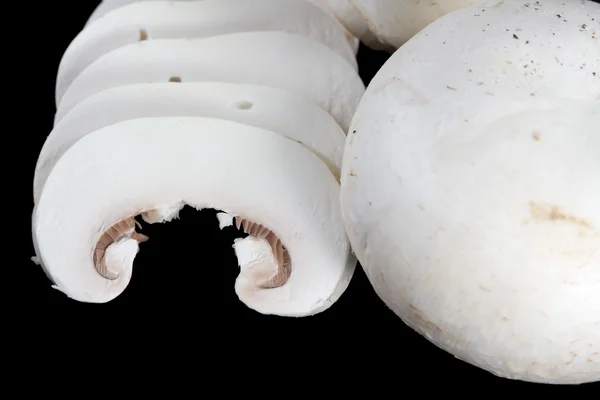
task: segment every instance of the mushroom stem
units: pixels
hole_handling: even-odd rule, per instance
[[[263,239],[269,244],[271,248],[276,269],[274,273],[268,280],[258,283],[258,287],[265,289],[271,289],[283,286],[288,280],[292,273],[291,260],[288,250],[274,232],[262,225],[251,221],[245,218],[239,216],[234,218],[237,229],[243,229],[244,232],[259,239]]]
[[[118,222],[110,227],[100,236],[93,253],[93,261],[96,271],[103,277],[109,280],[116,280],[120,274],[109,269],[105,258],[107,249],[112,245],[119,242],[125,238],[129,238],[141,243],[147,241],[148,237],[135,231],[135,227],[138,226],[141,230],[141,226],[133,217],[129,217]]]

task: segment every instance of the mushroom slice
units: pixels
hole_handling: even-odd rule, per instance
[[[34,179],[34,199],[36,203],[46,179],[54,165],[66,150],[84,136],[100,128],[125,120],[143,117],[186,116],[208,117],[231,120],[276,132],[302,144],[319,156],[339,181],[341,162],[345,141],[345,134],[333,118],[314,102],[297,93],[266,86],[236,84],[213,82],[191,82],[178,84],[163,83],[126,85],[105,90],[88,98],[74,107],[54,128],[46,140],[38,158]]]
[[[395,52],[374,77],[354,117],[343,160],[341,200],[346,227],[355,252],[378,295],[407,324],[456,357],[502,377],[542,383],[570,384],[600,381],[600,36],[600,4],[584,1],[545,0],[527,5],[518,1],[492,1],[482,8],[457,10],[435,21]]]
[[[110,246],[121,244],[124,239],[133,239],[135,242],[140,243],[147,241],[148,237],[135,231],[136,226],[141,227],[133,217],[129,217],[118,222],[106,230],[98,240],[93,253],[93,263],[95,268],[100,275],[107,279],[113,280],[118,278],[119,274],[109,269],[106,252],[110,248],[115,250],[117,249]]]
[[[106,53],[126,45],[135,43],[142,40],[183,38],[187,39],[207,37],[222,34],[251,31],[283,31],[300,34],[324,44],[344,58],[356,70],[356,58],[346,36],[345,29],[337,20],[314,5],[303,0],[205,0],[203,1],[175,2],[165,1],[137,2],[116,9],[82,30],[69,46],[63,56],[58,71],[56,94],[56,104],[59,104],[64,93],[73,80],[91,63]]]
[[[37,256],[56,288],[77,301],[100,303],[110,301],[123,292],[131,279],[133,262],[141,238],[133,229],[131,218],[143,213],[153,222],[171,220],[185,204],[197,209],[214,208],[235,216],[238,223],[259,237],[250,236],[235,245],[242,270],[236,282],[236,290],[241,301],[258,312],[286,316],[306,316],[325,310],[333,304],[346,289],[356,265],[343,225],[339,201],[339,185],[329,170],[314,153],[299,144],[276,133],[230,121],[196,117],[138,118],[120,122],[95,131],[75,143],[57,163],[47,181],[33,215],[33,234]],[[269,254],[258,263],[254,254],[265,254],[265,247]],[[269,231],[265,236],[262,227],[267,227]]]
[[[285,32],[243,32],[198,39],[158,39],[124,46],[101,57],[85,69],[74,81],[65,94],[58,108],[55,119],[55,124],[74,106],[88,97],[105,89],[128,84],[166,82],[175,78],[179,82],[210,81],[221,81],[233,83],[261,84],[302,93],[330,112],[346,133],[349,122],[364,91],[364,85],[357,73],[348,62],[323,44],[299,35]]]

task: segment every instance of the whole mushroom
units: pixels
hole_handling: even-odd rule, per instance
[[[441,16],[464,7],[483,3],[486,0],[425,0],[421,1],[407,0],[310,0],[329,9],[352,34],[358,38],[366,45],[374,49],[392,52],[401,46],[414,35]]]
[[[541,0],[536,2],[490,1],[475,8],[462,8],[436,20],[396,51],[371,82],[352,121],[342,166],[342,211],[353,248],[378,295],[405,322],[435,344],[459,358],[502,377],[545,383],[580,383],[600,380],[600,4],[584,1]]]

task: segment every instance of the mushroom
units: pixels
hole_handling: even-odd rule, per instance
[[[600,4],[587,1],[544,0],[535,2],[492,1],[478,9],[464,8],[441,17],[412,38],[391,56],[370,84],[352,121],[343,160],[341,202],[346,226],[353,249],[379,297],[409,325],[439,347],[468,362],[501,377],[544,383],[580,383],[600,380]]]
[[[454,0],[432,1],[397,0],[310,0],[330,9],[352,34],[361,40],[366,45],[374,49],[392,52],[401,46],[409,39],[436,19],[450,12],[467,6],[481,4],[486,0]]]
[[[138,2],[117,8],[84,28],[70,44],[63,56],[59,67],[56,90],[56,102],[59,103],[66,89],[79,74],[90,64],[101,56],[123,46],[150,39],[199,38],[229,33],[252,31],[285,31],[302,35],[326,45],[340,55],[356,70],[356,57],[344,27],[331,16],[312,4],[301,0],[205,0],[203,1],[175,2],[165,1]]]
[[[391,52],[396,49],[388,44],[382,43],[372,31],[369,25],[369,19],[362,12],[360,8],[353,4],[352,0],[308,0],[311,2],[328,11],[338,19],[352,35],[358,39],[367,46],[373,49]],[[391,4],[392,12],[397,8],[397,0]]]
[[[133,3],[142,2],[153,2],[159,0],[101,0],[100,4],[96,7],[88,19],[85,26],[86,27],[93,23],[93,22],[107,14],[112,11],[119,8]],[[198,1],[196,0],[174,0],[168,2],[173,3],[182,3],[192,1]]]
[[[336,53],[324,45],[301,35],[284,32],[271,31],[267,32],[247,32],[227,34],[201,39],[156,39],[123,46],[104,55],[89,65],[69,86],[57,108],[55,124],[74,106],[88,97],[103,90],[127,84],[165,82],[223,81],[232,83],[263,84],[306,94],[311,99],[330,112],[346,133],[348,124],[364,91],[364,85],[357,73],[349,63]]]
[[[102,91],[78,104],[58,122],[46,140],[38,158],[34,180],[34,201],[38,200],[46,179],[55,164],[72,145],[86,135],[106,126],[125,120],[146,117],[188,116],[211,117],[230,120],[273,131],[304,145],[320,157],[339,181],[345,134],[333,118],[314,102],[296,93],[266,86],[247,85],[212,82],[191,82],[179,84],[164,83],[124,85]]]
[[[312,152],[300,144],[271,131],[226,120],[201,117],[153,117],[122,121],[97,130],[76,142],[63,155],[50,173],[33,214],[33,236],[38,259],[57,289],[73,299],[84,302],[104,303],[113,299],[125,290],[132,276],[132,267],[139,243],[147,239],[135,231],[134,217],[141,214],[148,222],[170,221],[185,204],[198,209],[213,208],[234,216],[237,223],[252,235],[234,244],[241,270],[235,285],[236,292],[243,303],[261,313],[297,317],[311,315],[325,310],[335,302],[347,287],[356,265],[344,228],[339,201],[339,184],[324,163]],[[177,274],[177,269],[170,269],[169,274]]]

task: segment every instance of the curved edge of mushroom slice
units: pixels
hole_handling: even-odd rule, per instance
[[[302,94],[315,102],[330,113],[346,134],[350,121],[365,91],[365,86],[359,75],[346,60],[325,45],[301,35],[279,31],[240,32],[198,39],[155,39],[124,46],[106,54],[90,64],[73,82],[66,91],[55,113],[55,125],[80,102],[102,91],[124,85],[144,83],[164,83],[174,76],[181,82],[201,82],[214,81],[244,84],[257,84],[279,88]]]
[[[279,238],[275,233],[265,226],[260,224],[251,222],[249,219],[238,216],[234,218],[236,228],[240,229],[257,239],[263,240],[267,242],[271,250],[272,258],[274,261],[275,269],[270,271],[271,273],[268,279],[256,282],[257,287],[268,289],[280,287],[287,282],[292,272],[292,268],[290,256],[287,249]]]
[[[33,231],[37,256],[57,289],[78,301],[101,303],[112,300],[126,290],[132,275],[133,261],[139,249],[138,243],[147,239],[136,232],[133,217],[139,215],[153,223],[173,219],[185,204],[197,209],[212,208],[238,217],[235,222],[268,246],[268,261],[274,268],[269,271],[261,266],[263,279],[250,281],[249,270],[242,270],[236,282],[236,294],[248,307],[262,313],[286,316],[306,316],[322,311],[335,302],[348,284],[357,264],[356,258],[351,253],[339,202],[340,186],[331,172],[318,156],[303,146],[276,133],[230,121],[196,117],[167,117],[127,120],[97,130],[78,141],[62,156],[49,176],[34,211]],[[251,153],[253,162],[239,163]]]

